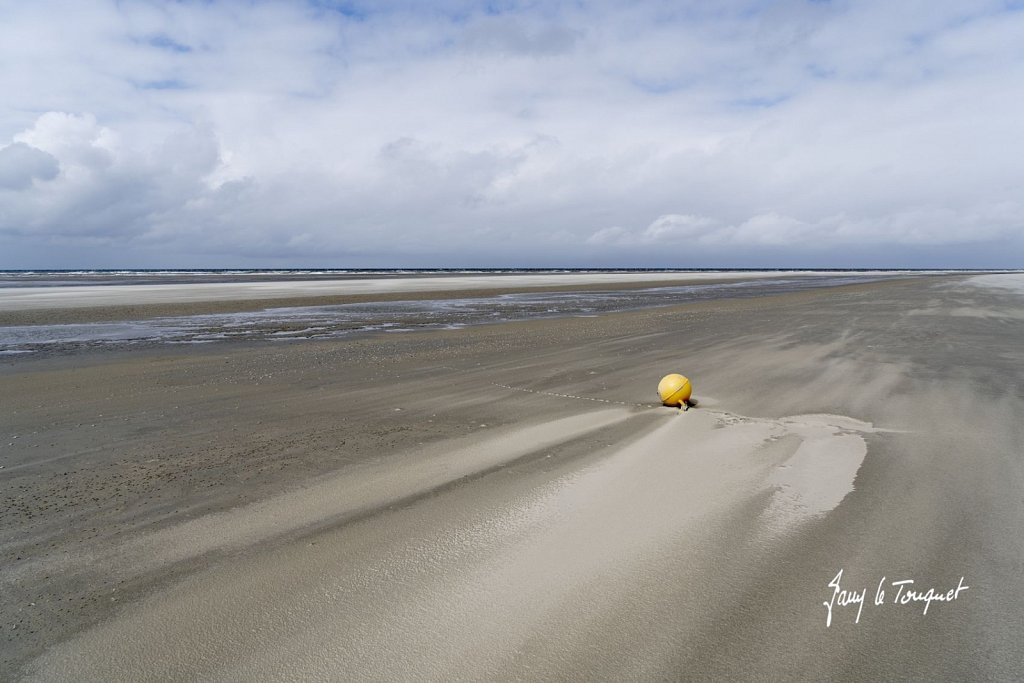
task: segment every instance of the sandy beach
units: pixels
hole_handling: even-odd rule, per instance
[[[1018,275],[922,275],[903,279],[603,314],[286,344],[232,343],[0,358],[0,496],[0,678],[13,681],[264,680],[1016,680],[1024,669],[1020,622],[1024,611],[1024,295]],[[73,303],[28,288],[2,308],[5,322],[108,319],[115,314],[250,309],[298,297],[409,295],[402,289],[307,291],[290,284],[265,296],[244,287],[212,298],[136,289],[132,295],[85,291]],[[691,377],[698,405],[686,413],[658,405],[654,387],[670,371]],[[460,287],[501,292],[504,283],[462,282]],[[637,284],[621,280],[572,283],[605,287]],[[549,276],[525,287],[563,287]],[[929,590],[950,600],[917,600]]]

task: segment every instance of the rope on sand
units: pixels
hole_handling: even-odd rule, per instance
[[[492,385],[506,390],[543,395],[561,398],[584,400],[609,404],[614,404],[632,407],[651,407],[650,404],[626,402],[606,399],[543,391],[491,382]]]

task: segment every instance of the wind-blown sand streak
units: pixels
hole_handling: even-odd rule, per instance
[[[631,443],[603,448],[590,466],[520,495],[500,497],[501,504],[454,524],[444,507],[428,504],[424,518],[399,522],[412,526],[394,552],[348,561],[350,534],[328,534],[263,558],[259,563],[233,562],[132,610],[117,621],[70,644],[68,656],[56,650],[39,672],[42,679],[64,678],[96,680],[143,677],[205,676],[225,680],[304,678],[479,679],[497,675],[529,641],[551,634],[550,611],[579,597],[576,579],[590,582],[610,573],[627,572],[638,559],[701,537],[701,521],[736,506],[749,497],[778,486],[788,505],[802,506],[808,516],[831,511],[849,491],[866,447],[850,430],[874,431],[871,426],[838,416],[813,416],[754,421],[697,409],[687,416],[660,410],[653,430]],[[629,410],[603,410],[546,423],[439,458],[410,457],[414,462],[386,477],[353,473],[337,482],[159,532],[138,545],[149,550],[132,559],[144,562],[147,554],[166,562],[186,537],[202,544],[189,550],[256,543],[264,536],[342,514],[353,506],[382,506],[413,489],[459,478],[467,464],[476,470],[571,439],[629,417]],[[758,449],[786,435],[796,435],[796,450],[780,465],[764,460]],[[258,621],[260,648],[232,656],[229,645],[249,640]],[[788,526],[805,518],[780,509]],[[602,610],[600,596],[591,596],[589,610]],[[844,462],[841,472],[830,472],[830,466]],[[554,675],[558,669],[539,670],[538,675]]]

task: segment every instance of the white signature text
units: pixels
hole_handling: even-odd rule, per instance
[[[923,603],[923,614],[926,615],[933,602],[953,602],[959,598],[961,592],[970,588],[964,584],[964,576],[960,577],[958,585],[954,588],[943,590],[930,587],[925,590],[916,586],[914,579],[895,580],[886,584],[887,577],[883,576],[877,585],[873,600],[874,606],[881,606],[886,604],[903,605],[914,603]],[[827,610],[826,627],[830,627],[834,613],[838,613],[839,608],[856,607],[855,623],[859,623],[862,612],[866,603],[867,587],[855,588],[847,588],[841,585],[843,570],[841,569],[827,585],[831,590],[830,599],[822,603]],[[886,589],[894,590],[891,594],[891,599],[887,604],[886,597]]]

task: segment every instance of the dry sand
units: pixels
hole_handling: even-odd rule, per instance
[[[923,278],[574,319],[549,320],[321,343],[207,347],[8,361],[0,369],[4,431],[0,454],[3,676],[13,680],[373,680],[958,679],[1015,680],[1024,669],[1024,462],[1024,327],[1022,293],[958,278]],[[878,582],[913,579],[922,590],[955,588],[961,576],[969,587],[955,602],[920,604],[872,604]],[[673,370],[693,377],[700,405],[684,414],[651,401],[658,377]],[[836,606],[827,628],[828,584],[840,569],[844,588],[868,591],[865,608]]]

